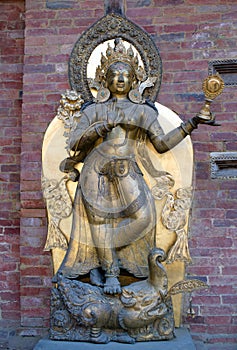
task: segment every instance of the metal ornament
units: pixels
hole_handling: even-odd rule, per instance
[[[220,76],[221,75],[212,75],[207,77],[204,81],[202,86],[204,94],[205,94],[205,104],[197,115],[200,119],[214,125],[218,125],[219,124],[215,124],[215,120],[214,116],[211,112],[210,110],[210,106],[212,102],[215,98],[221,94],[224,88],[224,82]]]
[[[109,99],[110,95],[110,93],[109,89],[108,89],[104,87],[100,87],[98,91],[97,92],[96,99],[95,97],[95,102],[101,103],[105,102]]]
[[[134,89],[130,91],[128,97],[129,95],[129,99],[133,102],[136,103],[140,104],[138,103],[143,103],[144,101],[140,92],[139,89]]]
[[[207,98],[212,100],[216,98],[217,96],[221,94],[224,88],[224,82],[220,75],[211,75],[206,78],[203,83],[203,89],[205,96],[206,100]]]

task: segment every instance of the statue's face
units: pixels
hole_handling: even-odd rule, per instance
[[[134,80],[134,75],[132,67],[128,64],[121,62],[116,62],[110,66],[107,72],[107,86],[111,93],[115,95],[127,95],[131,88],[132,84]]]

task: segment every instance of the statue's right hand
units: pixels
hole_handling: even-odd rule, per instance
[[[112,103],[112,104],[108,106],[107,115],[107,121],[109,124],[113,124],[113,128],[114,127],[120,123],[122,123],[124,119],[124,111],[115,104],[117,103]]]

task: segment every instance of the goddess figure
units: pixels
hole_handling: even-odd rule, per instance
[[[158,112],[153,103],[144,99],[142,93],[150,81],[142,88],[145,73],[131,47],[127,49],[121,39],[116,39],[114,48],[108,45],[106,56],[102,54],[101,62],[96,71],[96,81],[99,87],[96,102],[83,105],[79,121],[70,134],[70,149],[74,152],[74,156],[65,160],[61,164],[61,169],[66,172],[72,171],[76,174],[74,164],[83,163],[82,172],[75,177],[78,184],[74,201],[72,230],[68,249],[59,271],[66,277],[73,278],[90,273],[90,278],[92,283],[103,287],[104,292],[110,294],[121,293],[121,286],[119,280],[120,271],[123,269],[135,276],[140,278],[148,276],[147,257],[151,249],[156,246],[156,211],[153,197],[141,170],[138,165],[137,159],[141,154],[141,146],[148,138],[157,153],[163,153],[171,149],[193,131],[199,124],[208,122],[200,116],[196,116],[165,135],[162,130],[159,123]],[[166,172],[157,170],[151,166],[153,177],[172,182],[172,178]],[[145,168],[150,159],[143,155],[140,160]]]

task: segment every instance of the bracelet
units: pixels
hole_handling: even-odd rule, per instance
[[[185,133],[186,135],[190,135],[193,130],[197,128],[197,124],[194,120],[193,118],[191,119],[190,119],[185,123],[181,123],[180,128],[181,126],[181,128]]]

